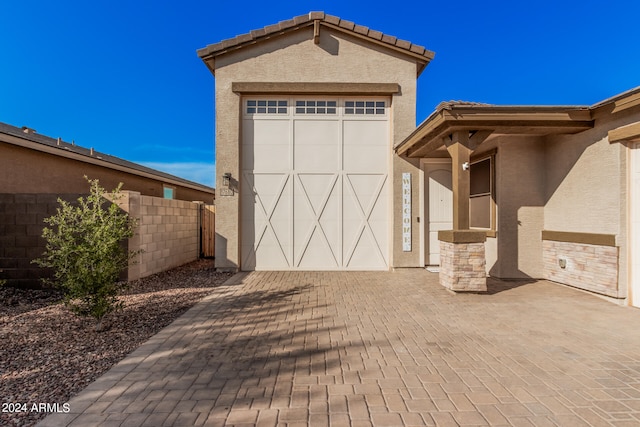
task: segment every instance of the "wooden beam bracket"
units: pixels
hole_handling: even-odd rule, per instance
[[[320,20],[314,20],[314,44],[316,44],[316,45],[320,43]]]
[[[493,130],[478,130],[471,133],[469,139],[469,148],[473,151],[475,151],[481,143],[482,144],[493,132]]]

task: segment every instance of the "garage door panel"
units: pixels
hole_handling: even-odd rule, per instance
[[[307,270],[311,269],[316,270],[336,269],[340,267],[339,261],[329,245],[323,233],[322,229],[318,227],[314,227],[312,232],[306,244],[300,247],[300,252],[297,258],[298,259],[296,267]]]
[[[380,194],[384,187],[386,176],[377,174],[348,174],[347,177],[350,188],[351,194],[358,202],[358,204],[367,215],[379,201]]]
[[[333,252],[336,256],[338,260],[340,260],[342,251],[341,244],[341,227],[340,202],[338,188],[334,186],[334,191],[325,206],[319,221],[319,223]]]
[[[269,120],[257,120],[253,121],[245,120],[243,127],[243,145],[241,151],[243,169],[247,170],[266,171],[277,171],[289,169],[290,165],[290,149],[289,122],[281,120],[267,121]]]
[[[304,269],[325,267],[330,268],[336,268],[339,264],[337,260],[339,215],[338,204],[338,195],[336,184],[339,174],[312,174],[306,173],[298,175],[298,184],[295,191],[294,214],[294,247],[299,248],[296,258],[296,265]]]
[[[363,269],[367,270],[372,269],[385,269],[385,261],[381,255],[380,250],[376,241],[369,230],[365,226],[360,234],[352,249],[349,253],[346,262],[347,267],[354,269]]]
[[[381,186],[369,214],[369,222],[383,222],[388,225],[388,218],[389,214],[388,210],[389,188],[389,183],[387,177],[381,177],[384,181]],[[388,233],[384,233],[385,237]]]
[[[264,270],[286,270],[292,266],[287,260],[281,246],[273,233],[268,230],[266,231],[255,253],[255,269]]]
[[[344,142],[344,146],[358,146],[361,148],[366,148],[374,146],[388,148],[388,122],[380,120],[346,120],[343,122]]]
[[[388,125],[386,121],[344,121],[344,140],[343,152],[344,160],[344,170],[351,172],[369,173],[376,172],[382,174],[388,174],[388,156],[389,150],[388,137]]]
[[[294,169],[299,171],[312,170],[320,172],[334,172],[340,169],[340,123],[337,121],[318,121],[296,120],[294,123]]]
[[[291,265],[287,257],[281,241],[283,236],[278,237],[272,228],[266,224],[255,229],[256,242],[242,245],[242,253],[246,255],[243,261],[244,268],[261,269],[288,269]]]
[[[346,251],[353,248],[359,236],[361,227],[363,220],[361,210],[359,204],[354,198],[347,194],[349,190],[345,188],[345,196],[342,201],[343,207],[342,217],[343,229],[343,245]]]
[[[245,263],[259,269],[263,267],[265,262],[274,262],[280,269],[286,264],[291,265],[290,255],[292,242],[290,221],[287,219],[290,215],[292,195],[292,185],[288,174],[278,174],[268,173],[254,174],[244,172],[242,198],[241,243],[243,247],[242,253],[246,255]],[[269,255],[265,255],[267,251]]]
[[[301,200],[309,203],[310,207],[315,214],[319,215],[330,197],[334,194],[335,185],[339,175],[334,173],[329,174],[305,173],[299,173],[297,176],[299,181],[296,190],[296,198],[301,198]]]
[[[388,154],[388,148],[384,147],[370,147],[365,149],[353,146],[345,146],[343,150],[344,154],[344,168],[350,172],[361,173],[367,173],[376,172],[381,174],[386,173]]]
[[[255,202],[257,205],[258,209],[264,210],[267,214],[271,212],[280,201],[281,197],[290,197],[291,185],[288,174],[278,173],[280,174],[268,174],[263,173],[259,174],[254,174],[250,179],[254,182],[251,188]]]
[[[386,176],[375,174],[354,174],[345,176],[344,208],[345,244],[345,255],[344,262],[347,267],[358,269],[364,268],[369,269],[384,269],[388,266],[386,256],[382,255],[387,253],[387,228],[386,213],[387,209],[386,186]],[[363,254],[369,253],[368,258]],[[378,218],[372,218],[373,214]]]

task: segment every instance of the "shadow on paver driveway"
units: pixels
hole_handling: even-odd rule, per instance
[[[547,282],[523,283],[497,283],[495,293],[454,295],[439,287],[437,276],[418,269],[377,273],[306,273],[258,272],[240,276],[220,288],[133,353],[71,401],[72,413],[49,416],[42,425],[253,425],[265,426],[498,425],[638,425],[640,420],[640,310],[615,306],[593,296]]]

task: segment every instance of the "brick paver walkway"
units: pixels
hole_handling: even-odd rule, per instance
[[[529,426],[640,426],[640,310],[617,306],[590,295],[547,282],[506,284],[491,281],[489,294],[453,295],[438,285],[437,275],[419,269],[388,273],[295,273],[269,272],[238,275],[153,338],[70,401],[72,413],[50,415],[40,425],[189,426],[193,425],[324,426],[500,425]]]

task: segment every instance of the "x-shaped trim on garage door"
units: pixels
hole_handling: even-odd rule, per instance
[[[321,200],[321,203],[317,211],[314,209],[309,196],[300,176],[302,174],[296,174],[299,183],[307,205],[313,216],[313,223],[306,234],[304,241],[295,259],[296,267],[299,267],[303,257],[307,249],[315,230],[319,230],[324,242],[330,251],[336,266],[341,266],[323,228],[320,222],[320,219],[330,198],[333,191],[339,175],[338,174],[334,174],[326,191]]]
[[[370,217],[379,198],[387,178],[386,174],[382,176],[377,185],[374,193],[366,209],[362,206],[348,174],[345,174],[345,180],[348,184],[352,196],[356,202],[361,219],[356,236],[353,241],[351,249],[347,251],[346,261],[343,266],[347,267],[350,264],[354,253],[365,230],[368,230],[370,236],[373,240],[377,249],[377,253],[385,266],[387,262],[380,248],[380,244],[376,238],[369,222]]]
[[[260,207],[259,211],[263,214],[263,222],[260,226],[260,232],[255,234],[258,238],[254,245],[253,252],[254,257],[268,228],[270,230],[284,258],[289,266],[291,266],[291,262],[290,262],[274,228],[271,222],[272,217],[289,180],[289,174],[284,174],[272,203],[267,210],[260,195],[256,190],[254,183],[250,178],[252,174],[255,181],[255,175],[250,172],[246,172],[243,174],[246,182],[251,189],[256,198],[256,205]],[[245,262],[245,266],[248,262],[248,260],[252,253],[248,253]],[[279,174],[271,174],[274,175],[281,175]]]

